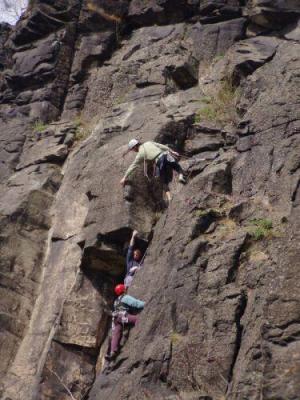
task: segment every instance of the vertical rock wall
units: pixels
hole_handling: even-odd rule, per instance
[[[4,400],[45,399],[177,399],[299,399],[299,349],[299,165],[299,7],[296,2],[238,1],[155,1],[131,0],[87,2],[62,0],[58,2],[35,2],[14,29],[3,25],[0,43],[1,90],[0,211],[0,300],[1,395]],[[124,255],[132,228],[141,231],[141,247],[149,240],[144,269],[137,276],[130,292],[146,301],[146,307],[136,328],[106,375],[101,373],[114,285],[124,277]],[[145,178],[142,167],[123,192],[118,182],[133,156],[120,157],[131,137],[165,143],[184,154],[182,162],[189,176],[188,184],[182,187],[174,180],[172,204],[166,209],[159,182]]]

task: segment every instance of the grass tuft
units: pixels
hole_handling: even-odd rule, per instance
[[[47,130],[48,125],[44,123],[40,120],[36,120],[32,125],[33,132],[35,133],[39,133],[45,130],[46,128]]]
[[[273,224],[272,220],[263,218],[259,219],[254,219],[250,220],[250,222],[251,224],[256,226],[261,227],[264,229],[269,230],[273,228]]]
[[[253,240],[258,241],[271,236],[273,232],[272,230],[273,228],[273,224],[271,220],[269,219],[262,218],[260,219],[253,219],[248,222],[250,222],[250,226],[248,231]]]
[[[221,53],[219,54],[218,54],[213,58],[212,63],[215,63],[224,58],[225,54]]]
[[[92,131],[92,124],[89,124],[84,121],[81,117],[82,116],[77,116],[74,121],[74,124],[76,128],[76,131],[74,137],[74,142],[80,142],[88,138],[90,135]]]
[[[172,345],[174,345],[181,341],[182,341],[183,337],[183,336],[178,333],[174,332],[172,332],[170,336],[170,338]]]
[[[236,106],[235,106],[237,94],[237,90],[232,84],[229,79],[222,82],[217,90],[209,96],[205,96],[201,101],[205,104],[198,112],[195,118],[195,122],[199,123],[203,121],[213,121],[218,123],[224,126],[228,124],[235,124],[237,120]]]

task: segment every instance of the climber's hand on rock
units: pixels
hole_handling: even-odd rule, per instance
[[[124,188],[125,184],[125,178],[124,177],[120,180],[120,183]]]
[[[132,234],[132,237],[136,237],[138,235],[138,231],[136,230],[134,230]]]

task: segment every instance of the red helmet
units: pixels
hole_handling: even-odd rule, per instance
[[[119,296],[125,292],[125,285],[123,284],[117,284],[119,285],[115,286],[114,291],[117,296]]]

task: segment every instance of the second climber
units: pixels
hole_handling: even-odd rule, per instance
[[[124,281],[124,283],[127,289],[131,284],[134,276],[137,271],[142,267],[143,263],[143,258],[140,249],[136,248],[134,248],[136,236],[138,235],[138,233],[135,229],[132,234],[132,235],[127,253],[126,262],[126,275]]]
[[[107,361],[111,361],[116,357],[119,351],[120,343],[122,336],[124,327],[136,325],[137,321],[137,317],[136,313],[140,311],[144,308],[145,303],[142,301],[137,299],[132,296],[126,294],[126,287],[122,284],[118,284],[114,290],[117,297],[114,303],[114,307],[112,325],[112,334],[111,341],[108,354],[106,356]]]

